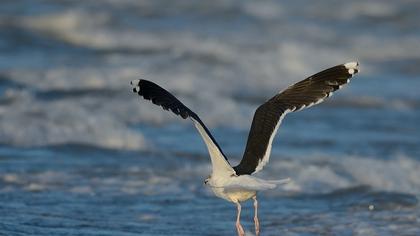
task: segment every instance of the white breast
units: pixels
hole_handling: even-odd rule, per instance
[[[254,190],[250,190],[242,188],[227,188],[222,186],[225,186],[232,181],[228,178],[211,178],[208,183],[209,186],[215,195],[220,198],[224,199],[231,202],[240,202],[245,201],[251,198],[256,195],[256,191]],[[229,177],[232,178],[236,178],[234,177]]]

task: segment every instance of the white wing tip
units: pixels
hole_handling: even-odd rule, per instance
[[[129,83],[133,86],[137,86],[139,84],[140,80],[138,79],[134,79],[136,80],[133,80]]]
[[[133,79],[130,83],[132,87],[133,85],[133,91],[134,93],[138,93],[140,90],[139,84],[140,80],[138,79],[134,80]]]
[[[353,62],[349,62],[344,64],[345,68],[351,70],[351,68],[354,72],[355,69],[358,69],[359,63],[356,61],[351,61]]]
[[[349,74],[352,75],[358,72],[359,71],[359,67],[358,69],[359,63],[356,61],[352,61],[354,62],[349,62],[344,64],[345,68],[347,69]]]

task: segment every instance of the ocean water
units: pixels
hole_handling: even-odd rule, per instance
[[[239,1],[233,0],[191,1],[86,0],[82,1],[30,0],[2,0],[0,6],[0,235],[235,235],[236,206],[215,197],[202,183],[211,171],[206,149],[193,125],[133,95],[129,82],[138,78],[152,80],[171,91],[200,116],[211,130],[233,165],[240,161],[254,111],[258,105],[289,85],[323,69],[357,59],[362,69],[350,84],[320,105],[286,116],[274,141],[270,163],[258,176],[269,179],[291,178],[292,182],[278,189],[259,193],[261,235],[420,235],[420,24],[420,3],[416,1],[304,1]],[[244,202],[242,220],[248,235],[253,235],[253,208],[251,202]]]

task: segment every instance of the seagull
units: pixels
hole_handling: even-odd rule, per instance
[[[260,171],[269,161],[273,140],[283,119],[288,113],[299,111],[320,103],[330,96],[344,85],[359,71],[359,62],[349,62],[324,70],[288,87],[258,107],[254,115],[245,150],[242,159],[238,165],[232,166],[213,136],[198,115],[186,106],[169,92],[153,82],[141,79],[131,81],[133,92],[159,106],[176,114],[184,119],[190,118],[201,136],[208,150],[210,156],[212,167],[211,175],[203,182],[208,185],[216,196],[237,205],[236,229],[239,236],[244,236],[245,232],[240,222],[241,207],[240,203],[252,198],[254,202],[254,216],[255,232],[257,236],[260,232],[260,226],[258,218],[258,209],[257,192],[272,189],[279,185],[289,182],[289,178],[278,180],[265,180],[252,175]]]

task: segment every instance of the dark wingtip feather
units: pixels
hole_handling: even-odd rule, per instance
[[[194,122],[199,124],[205,131],[212,141],[217,147],[222,155],[225,159],[227,161],[226,157],[223,153],[221,149],[207,128],[197,115],[176,98],[175,96],[158,85],[150,81],[141,79],[139,80],[135,80],[131,82],[131,85],[134,86],[133,90],[134,92],[138,91],[137,94],[147,100],[151,100],[151,102],[161,107],[165,110],[169,110],[176,114],[184,119],[191,118]]]
[[[129,83],[134,86],[133,91],[144,98],[144,99],[149,100],[154,104],[161,107],[165,110],[171,111],[175,114],[180,116],[184,119],[191,117],[197,119],[195,114],[175,97],[172,94],[153,82],[141,79],[139,80],[134,80]]]

